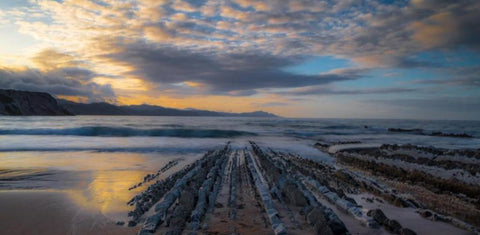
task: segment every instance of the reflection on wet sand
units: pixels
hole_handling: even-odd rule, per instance
[[[0,160],[2,163],[1,169],[35,169],[54,170],[77,171],[91,171],[114,170],[155,170],[155,166],[164,162],[163,156],[159,157],[154,155],[133,153],[110,153],[81,151],[83,152],[8,152],[0,153]]]
[[[0,160],[2,164],[0,168],[0,194],[5,196],[12,191],[21,192],[29,198],[41,197],[45,193],[61,199],[63,204],[68,204],[70,209],[75,211],[74,215],[80,213],[86,216],[74,216],[71,222],[73,227],[79,218],[89,217],[98,223],[114,223],[118,221],[126,221],[128,212],[132,209],[125,203],[139,192],[145,189],[150,183],[145,183],[140,187],[130,190],[131,186],[143,181],[145,175],[155,173],[163,166],[173,159],[178,159],[179,155],[128,153],[82,152],[11,152],[7,153],[0,153]],[[196,155],[185,155],[180,157],[187,159],[163,174],[158,179],[162,178],[190,163],[197,159]],[[32,210],[50,210],[41,205],[34,203],[30,205]],[[8,213],[0,213],[4,217]],[[21,204],[21,197],[17,201]],[[50,206],[56,202],[49,202]]]
[[[55,234],[133,234],[136,232],[131,228],[114,225],[116,223],[100,213],[95,213],[76,206],[65,194],[54,190],[20,190],[9,190],[7,191],[0,191],[0,234],[46,234],[50,235]]]
[[[97,171],[92,173],[92,180],[86,187],[81,185],[78,188],[65,191],[74,202],[81,207],[93,211],[98,211],[102,214],[110,218],[118,220],[125,219],[126,213],[129,209],[125,202],[126,202],[138,192],[136,191],[129,191],[127,188],[134,184],[147,173],[144,171]]]

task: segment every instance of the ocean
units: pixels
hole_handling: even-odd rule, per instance
[[[354,142],[359,145],[400,144],[409,144],[447,148],[480,148],[480,121],[451,121],[327,119],[250,118],[210,117],[111,116],[16,117],[15,117],[2,116],[0,120],[0,190],[35,190],[60,192],[65,193],[75,202],[83,208],[90,208],[113,220],[127,220],[127,212],[131,209],[125,203],[144,189],[127,190],[133,185],[137,184],[147,174],[157,171],[171,160],[180,160],[180,164],[172,168],[173,172],[198,159],[208,150],[221,147],[230,141],[232,148],[241,149],[249,146],[248,141],[253,141],[263,148],[271,148],[277,151],[291,152],[313,160],[334,164],[334,158],[312,146],[318,141],[341,142]],[[467,133],[474,138],[460,138],[429,136],[432,132],[455,133]],[[391,132],[388,128],[423,129],[423,134],[416,132]]]
[[[148,116],[64,116],[60,117],[0,117],[0,152],[17,151],[81,151],[114,152],[157,153],[193,152],[202,151],[222,144],[227,141],[240,142],[247,140],[253,140],[262,142],[273,147],[289,148],[298,145],[309,148],[315,140],[338,141],[359,141],[363,144],[377,143],[404,144],[409,144],[450,148],[480,148],[480,121],[442,121],[408,120],[340,119],[299,119],[277,118],[241,118],[219,117],[170,117]],[[422,129],[424,133],[440,132],[447,133],[467,133],[475,138],[457,138],[430,136],[417,133],[388,132],[388,128],[415,129]]]

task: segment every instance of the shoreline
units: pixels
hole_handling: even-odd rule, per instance
[[[423,234],[471,234],[478,230],[452,214],[436,210],[434,197],[452,199],[465,210],[475,203],[468,192],[464,198],[454,194],[448,195],[432,189],[434,178],[411,191],[411,186],[398,169],[397,182],[381,176],[382,168],[372,170],[357,162],[362,159],[384,164],[386,160],[395,160],[396,164],[387,166],[416,168],[419,176],[441,172],[450,172],[452,167],[467,174],[474,174],[478,169],[469,167],[478,163],[479,159],[474,150],[454,150],[408,145],[384,145],[360,149],[356,141],[345,141],[333,142],[329,145],[319,141],[310,141],[309,151],[304,147],[306,141],[300,142],[272,141],[268,138],[256,138],[250,141],[235,139],[208,151],[165,153],[75,152],[14,152],[0,154],[3,166],[0,172],[0,224],[7,234],[131,234],[141,232],[155,232],[241,233],[248,234],[256,232],[268,233],[313,234],[323,230],[338,234],[348,231],[354,234],[416,233]],[[327,153],[330,145],[341,147],[334,153]],[[190,146],[185,143],[177,147]],[[454,193],[458,190],[446,188]],[[458,179],[464,176],[456,174]],[[450,164],[443,164],[448,159]]]
[[[0,211],[5,212],[0,214],[0,226],[4,234],[130,234],[135,233],[135,229],[117,225],[112,221],[104,216],[99,212],[95,212],[88,209],[77,206],[67,194],[59,191],[33,190],[0,190]]]

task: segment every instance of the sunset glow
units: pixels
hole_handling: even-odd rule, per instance
[[[222,1],[208,0],[196,1],[186,0],[144,1],[124,0],[2,0],[0,4],[0,88],[47,92],[59,98],[80,102],[108,102],[121,105],[148,104],[178,108],[190,108],[234,112],[262,110],[289,117],[397,118],[480,119],[480,32],[477,24],[480,20],[480,2],[464,1],[399,0],[395,1],[268,1],[238,0]]]

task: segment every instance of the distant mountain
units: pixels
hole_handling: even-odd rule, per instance
[[[229,117],[279,117],[275,115],[267,112],[260,111],[240,113],[234,113],[220,112],[192,109],[176,109],[144,104],[142,105],[138,105],[118,106],[103,102],[86,104],[84,103],[78,103],[65,100],[59,100],[60,105],[67,110],[76,115],[120,115],[143,116],[215,116],[222,117],[220,116]]]
[[[72,114],[57,104],[57,100],[47,93],[11,90],[0,89],[0,115],[12,115],[16,116],[27,115],[44,115],[49,116],[68,115],[72,115]]]
[[[9,115],[22,116],[35,115],[50,116],[73,115],[103,115],[158,116],[210,116],[243,117],[279,117],[273,114],[261,111],[241,113],[234,113],[207,111],[208,110],[187,109],[183,110],[143,104],[139,105],[119,106],[103,102],[85,104],[59,99],[57,100],[48,93],[0,89],[0,115]]]

